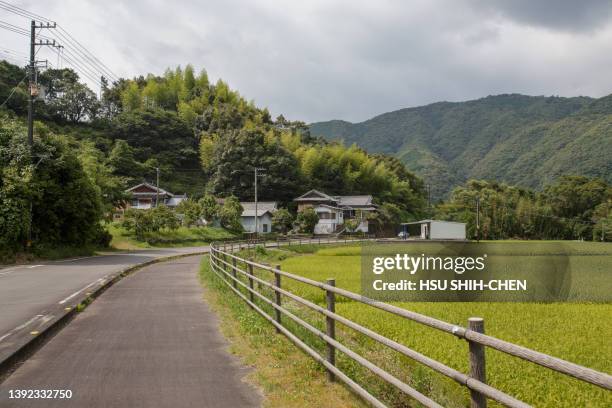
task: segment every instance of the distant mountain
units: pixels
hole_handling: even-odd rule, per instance
[[[360,123],[354,123],[338,120],[310,124],[311,134],[333,140],[343,140],[345,144],[356,144],[370,152],[381,152],[396,156],[431,185],[433,197],[442,198],[455,186],[470,178],[497,180],[538,189],[562,174],[577,174],[602,177],[612,183],[612,95],[597,99],[582,97],[566,98],[504,94],[471,101],[454,103],[443,102],[386,113]]]

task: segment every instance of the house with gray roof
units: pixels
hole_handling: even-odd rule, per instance
[[[131,196],[131,200],[127,203],[126,208],[142,209],[144,210],[153,208],[157,205],[165,205],[169,207],[176,207],[179,203],[187,198],[186,194],[182,195],[174,194],[161,188],[158,189],[155,185],[145,182],[144,182],[126,190]]]
[[[367,213],[377,211],[377,206],[373,202],[373,197],[370,195],[360,195],[340,196],[327,194],[318,190],[312,189],[294,200],[298,206],[298,212],[302,211],[307,208],[313,208],[319,217],[319,221],[315,227],[315,234],[329,234],[341,232],[345,229],[345,221],[353,219],[359,219],[359,223],[354,232],[368,232],[369,227],[367,217]]]
[[[277,208],[277,202],[258,201],[256,211],[254,202],[242,202],[240,203],[243,209],[241,216],[241,223],[245,232],[255,232],[256,216],[257,218],[257,228],[259,233],[268,233],[272,231],[272,217]]]

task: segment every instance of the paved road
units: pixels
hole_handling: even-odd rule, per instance
[[[145,407],[149,408],[188,407],[208,408],[213,407],[259,407],[260,400],[257,392],[240,380],[246,372],[225,349],[227,344],[218,331],[216,318],[204,302],[197,276],[200,257],[194,256],[147,267],[115,284],[11,375],[0,387],[0,407],[109,407]],[[69,400],[8,400],[8,389],[70,389],[74,396]]]
[[[22,327],[33,328],[45,318],[46,313],[54,306],[66,303],[106,276],[130,266],[157,258],[192,252],[207,250],[207,246],[195,248],[183,248],[142,250],[121,254],[115,254],[81,258],[52,262],[41,262],[40,264],[17,266],[0,269],[0,346],[3,341],[9,341],[16,328]]]

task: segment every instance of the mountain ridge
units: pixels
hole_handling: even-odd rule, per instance
[[[447,196],[453,187],[470,178],[490,179],[531,188],[540,188],[563,174],[577,174],[602,177],[609,182],[612,177],[612,108],[612,95],[599,98],[584,97],[532,96],[517,94],[501,94],[463,102],[438,102],[422,106],[405,108],[381,114],[365,121],[356,123],[340,120],[311,123],[309,127],[312,135],[359,146],[373,153],[379,152],[394,155],[431,185],[433,197],[437,199]]]

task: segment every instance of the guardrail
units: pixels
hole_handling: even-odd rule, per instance
[[[486,384],[485,346],[612,391],[612,376],[484,334],[484,320],[477,317],[469,318],[467,327],[462,327],[385,303],[336,287],[334,278],[323,283],[280,270],[280,265],[273,267],[236,256],[234,252],[256,245],[249,242],[225,242],[211,244],[210,263],[212,270],[241,298],[275,327],[277,332],[285,335],[295,344],[327,369],[329,380],[339,379],[365,400],[375,407],[386,407],[383,403],[335,366],[336,351],[339,351],[427,407],[442,407],[439,404],[336,340],[335,323],[339,323],[467,387],[470,392],[471,408],[485,408],[488,398],[509,407],[524,408],[530,405]],[[335,312],[335,295],[344,297],[433,328],[466,340],[469,346],[469,374],[460,372],[340,315]],[[282,277],[318,288],[325,292],[326,308],[314,303],[282,288]],[[326,332],[321,331],[282,306],[283,296],[325,316]],[[322,356],[283,325],[282,315],[290,319],[324,341],[327,347],[326,357]],[[324,239],[301,239],[297,241],[269,241],[263,245],[277,247],[289,245],[359,242],[367,239],[351,240],[328,238]],[[255,298],[274,308],[274,316],[270,315],[257,305]],[[274,296],[269,298],[255,289],[254,283],[272,290]],[[269,280],[256,276],[256,270],[271,273],[274,279]]]

